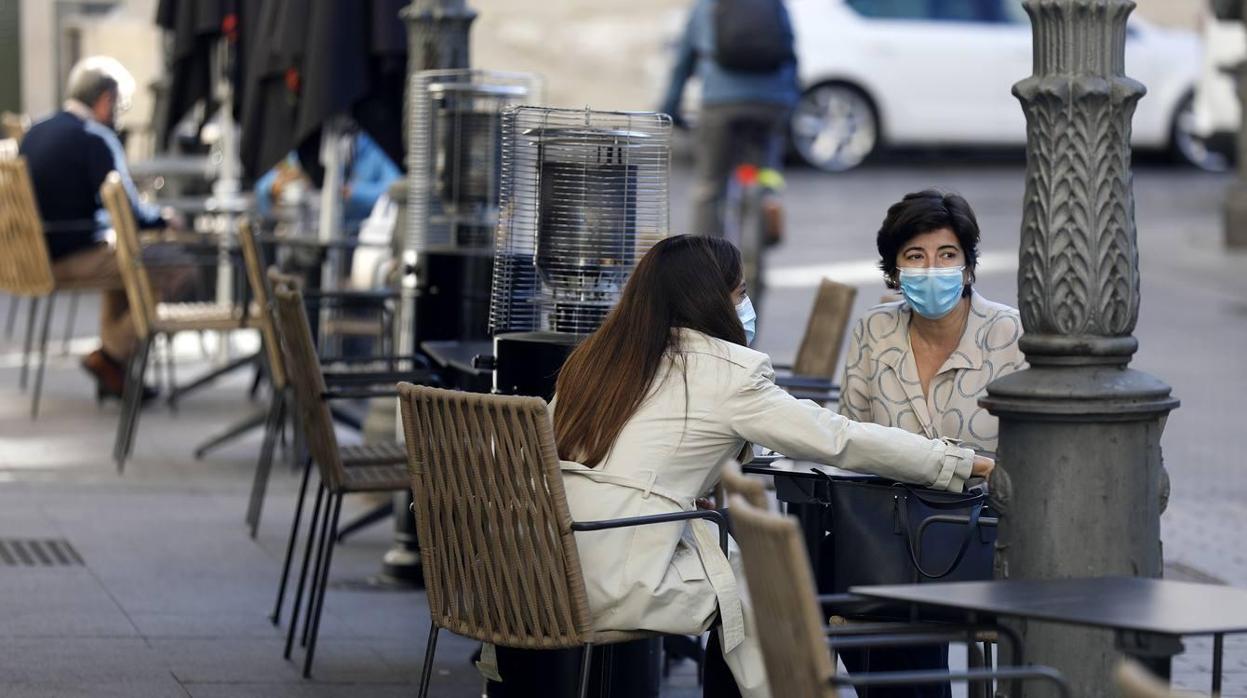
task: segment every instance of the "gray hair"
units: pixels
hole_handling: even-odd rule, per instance
[[[82,59],[70,71],[67,86],[67,97],[78,101],[88,106],[93,106],[104,94],[113,93],[117,95],[119,105],[123,107],[134,90],[134,79],[126,69],[115,59],[105,56],[95,56]]]

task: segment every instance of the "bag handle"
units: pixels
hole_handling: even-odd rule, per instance
[[[929,572],[922,566],[917,552],[921,544],[919,539],[917,547],[913,541],[914,533],[909,524],[908,505],[899,495],[894,498],[894,502],[899,509],[898,513],[904,533],[907,550],[914,568],[923,576],[929,579],[939,579],[948,575],[959,565],[967,553],[974,534],[978,527],[984,505],[985,494],[976,495],[957,502],[943,502],[938,504],[925,498],[907,487],[901,485],[907,492],[924,503],[935,508],[959,508],[970,503],[971,509],[964,535],[957,554],[950,564],[941,572],[935,573]]]

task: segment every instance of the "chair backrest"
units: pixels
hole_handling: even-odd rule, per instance
[[[836,692],[830,683],[835,667],[822,630],[823,621],[816,595],[814,580],[800,530],[795,519],[759,510],[740,497],[733,497],[729,502],[734,536],[740,546],[750,596],[756,618],[777,620],[756,624],[772,696],[834,697]]]
[[[563,485],[550,417],[545,402],[539,398],[458,392],[403,383],[398,386],[427,596],[433,622],[458,634],[502,646],[537,649],[583,645],[591,623],[583,577]]]
[[[1165,683],[1153,675],[1141,664],[1134,660],[1124,659],[1118,662],[1115,671],[1115,682],[1122,698],[1192,698],[1198,694],[1179,692],[1172,691]]]
[[[326,387],[301,292],[285,285],[274,289],[277,322],[276,327],[285,360],[284,364],[289,383],[293,389],[296,414],[300,421],[310,455],[317,464],[323,482],[333,491],[343,482],[343,465],[329,407],[323,397]]]
[[[0,289],[12,294],[41,296],[50,293],[55,286],[46,241],[25,159],[18,157],[10,159],[0,159],[0,251]]]
[[[276,322],[269,280],[265,273],[265,264],[262,253],[255,238],[251,222],[244,219],[239,225],[238,236],[246,272],[254,301],[259,310],[255,322],[260,331],[267,359],[272,386],[275,391],[282,391],[287,386],[287,377],[281,349],[275,326]]]
[[[744,474],[738,462],[734,459],[729,459],[722,468],[720,482],[727,497],[740,496],[757,509],[764,511],[769,510],[769,505],[765,487],[763,483]]]
[[[100,196],[115,231],[117,261],[130,308],[130,314],[137,336],[141,339],[148,337],[155,320],[158,298],[154,292],[148,272],[143,262],[137,224],[130,202],[119,175],[112,171],[101,186]]]
[[[840,355],[857,292],[856,287],[844,285],[825,278],[821,281],[802,341],[793,365],[793,372],[798,375],[834,379],[839,370]]]
[[[0,126],[3,130],[4,137],[20,143],[24,136],[30,125],[29,119],[22,115],[6,111],[0,114]]]

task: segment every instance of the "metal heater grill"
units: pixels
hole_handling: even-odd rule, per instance
[[[502,166],[500,212],[497,229],[490,320],[492,333],[542,331],[585,335],[596,329],[618,298],[637,260],[668,232],[668,192],[671,121],[662,114],[515,107],[505,110],[502,117]]]
[[[419,252],[459,250],[492,250],[499,194],[501,112],[506,106],[536,99],[539,85],[534,75],[463,69],[423,71],[413,75],[409,92],[409,181],[407,249]]]

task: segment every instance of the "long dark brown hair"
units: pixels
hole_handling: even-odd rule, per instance
[[[717,238],[682,235],[661,240],[642,258],[628,282],[619,301],[598,330],[577,347],[566,361],[557,379],[554,429],[560,458],[593,467],[603,462],[627,421],[632,417],[651,388],[665,353],[678,341],[677,328],[688,328],[722,340],[745,345],[745,332],[733,306],[732,294],[743,278],[740,253],[730,242]]]

